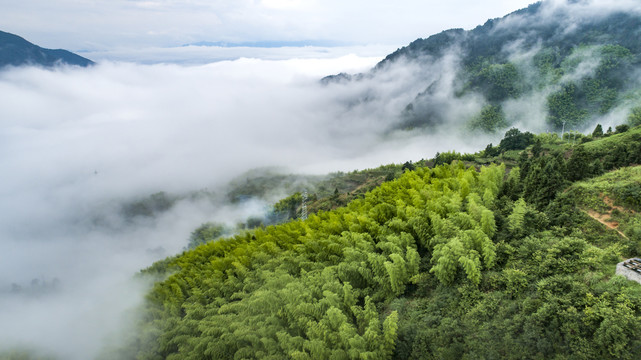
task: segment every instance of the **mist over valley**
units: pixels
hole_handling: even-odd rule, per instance
[[[190,320],[205,316],[184,304],[179,317],[170,306],[156,312],[144,307],[161,297],[162,281],[189,267],[196,237],[207,231],[202,242],[235,236],[240,248],[268,233],[264,226],[286,222],[301,223],[301,193],[308,191],[310,212],[320,214],[309,227],[288,232],[308,231],[358,198],[370,207],[373,190],[408,181],[410,171],[463,159],[472,170],[488,167],[482,175],[469,175],[455,165],[444,172],[469,182],[474,200],[460,201],[485,233],[469,263],[486,270],[493,266],[492,256],[507,258],[510,251],[491,244],[504,225],[506,234],[520,238],[504,213],[487,225],[503,185],[487,193],[477,189],[508,174],[492,161],[491,150],[504,155],[510,169],[521,165],[516,149],[498,146],[511,128],[540,135],[558,146],[572,132],[574,141],[590,137],[598,123],[606,133],[619,136],[641,122],[641,49],[634,34],[641,33],[641,7],[633,1],[549,1],[537,3],[469,30],[446,30],[388,53],[388,46],[297,47],[229,47],[196,45],[80,52],[84,56],[97,55],[96,63],[84,68],[60,59],[38,66],[31,60],[0,68],[0,334],[0,358],[24,355],[28,358],[107,359],[137,354],[143,358],[175,358],[203,350],[195,343],[157,347],[149,329],[167,314]],[[455,276],[430,270],[429,256],[447,251],[409,243],[405,235],[417,236],[418,225],[400,225],[391,220],[394,214],[406,221],[418,210],[390,210],[394,200],[385,206],[373,206],[362,212],[397,234],[384,237],[402,248],[403,262],[416,273],[367,296],[370,285],[355,289],[354,311],[355,331],[365,338],[366,316],[379,342],[391,333],[393,300],[438,283],[451,284]],[[519,205],[515,189],[508,208],[521,206],[530,218],[548,226],[540,200],[526,200],[537,205]],[[408,356],[411,350],[387,342],[371,352],[387,358]],[[291,354],[335,354],[300,345],[292,329]],[[467,267],[456,279],[468,278],[476,287],[482,278]],[[402,262],[393,256],[379,261],[388,271]],[[220,348],[207,350],[209,358],[234,357]],[[607,162],[588,165],[595,177],[609,166]],[[345,229],[369,229],[363,217],[347,214],[362,223]],[[434,184],[434,199],[450,194]],[[239,303],[253,294],[236,289]],[[193,303],[212,299],[195,291]],[[542,154],[550,155],[556,148],[546,143]],[[418,276],[420,255],[425,257],[419,270],[433,275]],[[322,311],[347,311],[336,304]],[[277,352],[269,343],[262,354]],[[357,270],[341,268],[339,277]],[[626,166],[635,163],[632,149]],[[379,252],[390,257],[385,244]],[[398,195],[397,209],[406,199]],[[400,334],[412,333],[401,325]],[[242,313],[231,305],[230,313]]]

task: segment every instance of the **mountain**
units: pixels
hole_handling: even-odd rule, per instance
[[[614,11],[597,16],[592,13],[578,20],[565,15],[573,8],[547,9],[546,6],[552,6],[549,2],[545,4],[538,2],[524,9],[518,10],[502,18],[492,19],[470,31],[459,29],[451,29],[424,39],[419,39],[387,56],[377,67],[382,66],[401,57],[418,58],[426,56],[441,56],[453,46],[458,46],[462,52],[463,64],[472,65],[484,59],[489,59],[497,63],[508,62],[513,52],[508,46],[517,44],[522,51],[528,51],[536,48],[557,50],[558,60],[567,57],[576,47],[607,44],[615,44],[625,47],[635,54],[641,53],[641,44],[635,40],[635,35],[641,33],[641,15],[632,12]]]
[[[0,68],[8,66],[15,66],[34,65],[46,67],[50,67],[60,65],[73,65],[85,67],[95,63],[90,60],[65,50],[59,49],[53,50],[40,47],[16,35],[9,33],[0,31]]]
[[[514,125],[540,131],[570,129],[584,131],[605,118],[621,123],[632,107],[640,105],[641,80],[637,75],[641,67],[641,44],[637,40],[641,32],[641,15],[638,10],[621,7],[599,8],[583,1],[557,2],[546,1],[537,3],[501,18],[493,19],[471,30],[455,29],[447,30],[424,39],[418,39],[390,54],[368,73],[355,76],[341,74],[325,78],[323,83],[348,84],[355,81],[375,81],[400,68],[413,66],[419,68],[407,80],[405,97],[409,99],[393,121],[393,129],[434,128],[454,124],[464,129],[488,132],[501,132]],[[361,101],[366,101],[368,94]]]

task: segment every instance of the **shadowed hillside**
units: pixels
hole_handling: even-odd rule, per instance
[[[94,64],[91,60],[82,57],[68,51],[59,49],[53,50],[39,47],[16,35],[0,31],[0,68],[8,66],[15,66],[34,65],[48,67],[59,65],[75,65],[84,67]]]

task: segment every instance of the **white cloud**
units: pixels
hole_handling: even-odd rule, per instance
[[[143,1],[117,0],[106,1],[44,0],[16,1],[0,0],[3,10],[0,14],[3,30],[16,33],[44,47],[65,48],[76,51],[85,49],[103,51],[116,48],[165,47],[201,41],[320,40],[328,40],[350,44],[365,44],[380,43],[401,46],[419,37],[426,37],[447,28],[459,27],[470,28],[483,23],[488,18],[499,17],[527,5],[531,0],[508,1],[498,0],[479,2],[460,0],[446,2],[433,0],[428,1],[404,0],[399,2],[379,1],[340,1],[336,0],[316,1],[282,0],[244,1]]]
[[[313,1],[291,0],[260,0],[261,5],[267,8],[278,9],[302,9],[309,8],[310,5],[312,5]]]
[[[129,223],[119,217],[119,202],[160,191],[179,192],[207,188],[214,189],[247,170],[255,167],[280,166],[295,171],[318,173],[369,167],[433,156],[436,151],[453,149],[453,135],[411,136],[407,134],[385,135],[383,131],[395,122],[400,111],[424,87],[423,79],[432,73],[413,65],[395,67],[386,74],[349,85],[322,86],[317,79],[328,73],[366,71],[380,59],[349,55],[334,59],[259,60],[246,58],[197,66],[128,64],[106,62],[91,68],[62,68],[53,70],[23,68],[0,72],[0,150],[0,240],[0,348],[18,344],[34,346],[69,359],[90,359],[104,343],[104,339],[122,331],[122,314],[140,301],[145,286],[131,282],[132,275],[161,257],[180,251],[193,228],[206,221],[236,221],[262,208],[256,203],[251,208],[185,201],[156,220],[142,219]],[[34,298],[8,293],[12,282],[28,289],[32,278],[50,282],[57,278],[60,282],[60,291]],[[464,143],[457,150],[470,150],[480,147],[483,139]]]
[[[378,45],[373,46],[327,47],[308,46],[304,47],[286,47],[276,48],[199,46],[163,47],[151,47],[135,49],[122,48],[99,51],[82,52],[81,55],[98,62],[106,61],[131,62],[143,64],[168,63],[190,65],[203,65],[215,62],[235,60],[241,58],[256,58],[266,60],[278,60],[299,59],[312,61],[316,59],[329,60],[323,62],[339,65],[323,73],[315,73],[320,77],[333,73],[337,69],[344,71],[356,72],[365,68],[358,64],[351,65],[348,56],[355,57],[357,53],[359,61],[367,60],[370,65],[373,59],[377,60],[395,50],[397,47]]]

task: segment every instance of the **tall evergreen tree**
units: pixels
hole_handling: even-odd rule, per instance
[[[522,181],[526,179],[529,173],[532,164],[532,160],[530,159],[527,151],[522,151],[519,156],[518,163],[518,165],[520,169],[520,178]]]
[[[531,149],[533,157],[539,157],[543,151],[543,149],[542,144],[540,139],[536,139]]]
[[[540,210],[544,208],[556,197],[556,193],[564,186],[564,181],[565,165],[561,157],[557,155],[556,157],[546,156],[539,158],[529,172],[525,181],[524,197],[528,202],[534,204]]]
[[[567,164],[566,176],[568,180],[573,181],[581,180],[591,175],[590,163],[590,159],[583,145],[579,145],[574,151]]]

